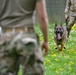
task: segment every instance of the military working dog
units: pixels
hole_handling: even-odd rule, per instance
[[[59,25],[55,24],[54,31],[54,40],[56,44],[56,49],[57,49],[62,52],[62,50],[66,48],[65,45],[65,44],[67,40],[67,31],[65,26],[62,26],[62,24]]]

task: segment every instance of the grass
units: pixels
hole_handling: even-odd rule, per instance
[[[67,43],[66,44],[66,49],[62,51],[64,52],[62,54],[57,50],[55,48],[56,46],[54,40],[53,41],[54,35],[54,24],[50,24],[49,27],[49,54],[46,56],[44,58],[45,74],[46,75],[76,75],[76,25],[74,25],[71,31],[71,33]],[[40,29],[37,24],[36,29],[36,30],[39,35],[41,43],[42,43],[43,39]],[[23,72],[21,71],[20,70],[19,75],[23,75],[21,73]]]

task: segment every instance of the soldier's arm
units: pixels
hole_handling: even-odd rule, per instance
[[[66,1],[65,13],[65,17],[67,20],[68,16],[70,9],[70,5],[71,1],[69,0]]]
[[[43,34],[44,41],[42,45],[42,48],[46,49],[45,50],[45,54],[49,53],[48,52],[48,24],[49,26],[48,19],[46,9],[46,5],[45,0],[39,0],[36,4],[36,11],[37,9],[38,19],[40,24],[39,24],[42,32]]]

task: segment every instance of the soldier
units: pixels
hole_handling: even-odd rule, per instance
[[[66,20],[69,19],[67,25],[68,36],[68,38],[71,30],[71,29],[75,22],[76,18],[76,0],[67,0],[66,3],[65,14],[65,18]]]
[[[47,55],[48,53],[48,21],[46,9],[46,5],[45,0],[0,0],[0,25],[2,28],[3,32],[0,37],[0,75],[17,75],[19,70],[19,66],[22,65],[23,73],[23,75],[44,75],[43,57],[42,51],[43,48],[44,50],[44,55]],[[39,40],[34,28],[34,12],[36,8],[37,11],[39,22],[40,27],[43,34],[44,42],[43,40],[42,46],[42,50],[41,48],[39,42]]]

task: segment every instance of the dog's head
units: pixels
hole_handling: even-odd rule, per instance
[[[56,39],[61,40],[64,32],[64,29],[61,23],[60,25],[55,24],[54,32],[55,34]]]

